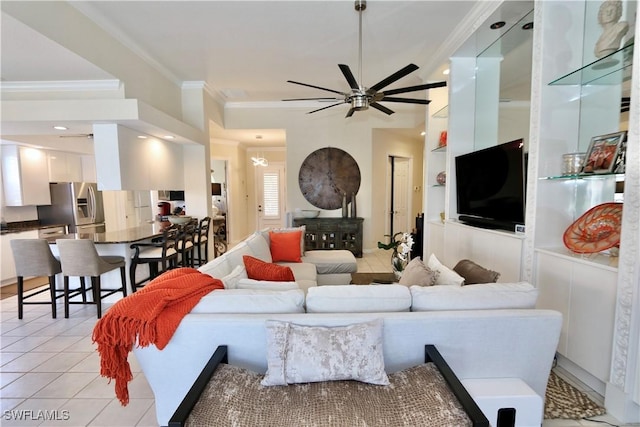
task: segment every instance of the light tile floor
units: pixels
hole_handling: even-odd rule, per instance
[[[62,304],[58,306],[59,318],[51,319],[49,306],[26,306],[24,319],[18,320],[16,296],[0,301],[1,330],[0,343],[0,390],[2,413],[0,420],[2,426],[81,426],[138,427],[157,426],[153,394],[133,355],[129,359],[134,377],[129,386],[131,400],[128,406],[122,407],[114,395],[113,385],[99,375],[99,359],[91,339],[91,334],[96,321],[95,306],[72,305],[70,319],[63,319]],[[358,267],[360,272],[389,272],[390,252],[380,250],[358,259]],[[599,421],[545,420],[542,427],[602,426],[604,421],[613,425],[620,424],[607,415],[595,418]],[[574,381],[577,387],[591,393],[594,399],[602,404],[602,398]],[[43,419],[45,415],[56,419]],[[564,377],[571,381],[569,377],[559,372]]]

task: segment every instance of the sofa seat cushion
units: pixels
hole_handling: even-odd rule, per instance
[[[321,286],[308,289],[306,301],[307,312],[341,313],[370,312],[390,312],[409,311],[412,303],[409,288],[401,285],[338,285],[334,286]]]
[[[334,285],[348,285],[352,282],[352,277],[351,273],[336,273],[334,274],[322,274],[318,275],[317,280],[317,286]]]
[[[539,290],[526,282],[518,282],[516,283],[488,283],[462,287],[456,286],[434,286],[426,287],[410,286],[412,301],[411,311],[461,310],[523,308],[535,308]]]
[[[294,281],[272,281],[258,280],[246,278],[243,278],[238,281],[237,285],[237,289],[244,289],[263,290],[278,291],[300,289],[298,283]]]
[[[357,262],[353,253],[347,250],[315,250],[311,251],[306,251],[302,258],[303,262],[315,264],[318,275],[327,274],[350,273],[357,272]]]
[[[204,296],[192,310],[190,314],[224,313],[222,314],[237,313],[257,314],[280,313],[304,313],[304,292],[299,289],[284,290],[280,291],[249,289],[228,289],[212,292]]]
[[[315,282],[317,278],[317,273],[315,265],[308,263],[283,262],[279,262],[276,264],[283,266],[289,267],[292,271],[296,281],[305,280],[310,280]]]

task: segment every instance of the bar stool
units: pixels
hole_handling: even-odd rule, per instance
[[[205,217],[200,221],[196,231],[195,239],[194,244],[197,248],[198,255],[197,256],[197,262],[198,266],[200,266],[207,263],[209,255],[208,246],[208,238],[211,221],[211,217]],[[204,244],[204,259],[202,256],[202,248]]]
[[[177,249],[179,253],[178,265],[182,267],[194,267],[195,247],[195,239],[198,222],[196,218],[193,218],[192,220],[178,228],[179,232],[178,231]]]
[[[17,279],[18,313],[18,318],[23,319],[23,305],[34,305],[51,304],[52,318],[56,318],[57,314],[56,300],[64,295],[57,295],[56,286],[55,275],[62,271],[60,261],[55,258],[50,249],[48,242],[43,239],[15,239],[10,241],[16,269]],[[24,277],[48,277],[49,281],[48,289],[42,289],[24,296]],[[50,292],[50,301],[24,301],[44,292]]]
[[[176,267],[177,263],[178,252],[176,248],[178,236],[178,230],[175,225],[164,229],[162,237],[155,239],[150,242],[137,243],[130,245],[130,248],[135,250],[131,260],[130,271],[129,271],[132,290],[135,293],[139,287],[143,287],[142,284],[156,277],[163,272]],[[136,267],[141,264],[149,264],[149,276],[142,280],[136,282]]]
[[[97,310],[97,317],[101,319],[102,311],[101,300],[118,292],[122,292],[124,298],[127,294],[126,283],[125,259],[121,256],[100,256],[97,252],[94,241],[86,239],[57,239],[56,243],[59,251],[64,283],[65,318],[69,318],[69,304],[87,304],[86,300],[82,302],[73,302],[69,301],[72,296],[69,289],[69,276],[91,277],[91,286],[93,298],[92,304],[96,304]],[[101,289],[101,274],[120,268],[122,287],[115,289]]]

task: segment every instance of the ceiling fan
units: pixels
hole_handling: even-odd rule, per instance
[[[344,104],[350,104],[351,106],[345,117],[351,117],[355,111],[362,111],[372,107],[389,115],[393,115],[394,111],[380,104],[381,101],[388,102],[406,103],[427,105],[431,100],[398,97],[390,96],[398,94],[447,86],[445,81],[389,90],[383,92],[382,89],[418,69],[418,65],[410,64],[368,88],[361,86],[358,82],[362,83],[362,13],[366,8],[366,0],[355,0],[355,9],[359,15],[359,79],[356,80],[348,65],[342,64],[338,65],[349,85],[351,90],[347,92],[340,91],[300,82],[290,80],[286,82],[318,89],[342,95],[342,98],[336,97],[332,98],[328,97],[284,99],[283,101],[317,100],[322,101],[340,101],[331,105],[311,111],[307,114],[313,113]]]

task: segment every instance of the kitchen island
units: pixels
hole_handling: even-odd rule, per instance
[[[58,256],[59,254],[56,243],[56,239],[88,239],[94,242],[99,255],[114,255],[125,257],[127,275],[127,280],[132,257],[134,250],[130,248],[131,244],[150,240],[154,238],[162,236],[163,230],[172,224],[168,222],[153,222],[135,227],[119,230],[96,233],[72,233],[55,236],[47,239],[54,255]],[[103,288],[115,288],[119,287],[121,282],[119,270],[118,269],[105,273],[102,277]],[[135,273],[140,279],[148,276],[148,265],[139,265]],[[62,277],[56,279],[56,287],[62,289],[63,282]],[[131,284],[127,281],[127,294],[131,293]]]

